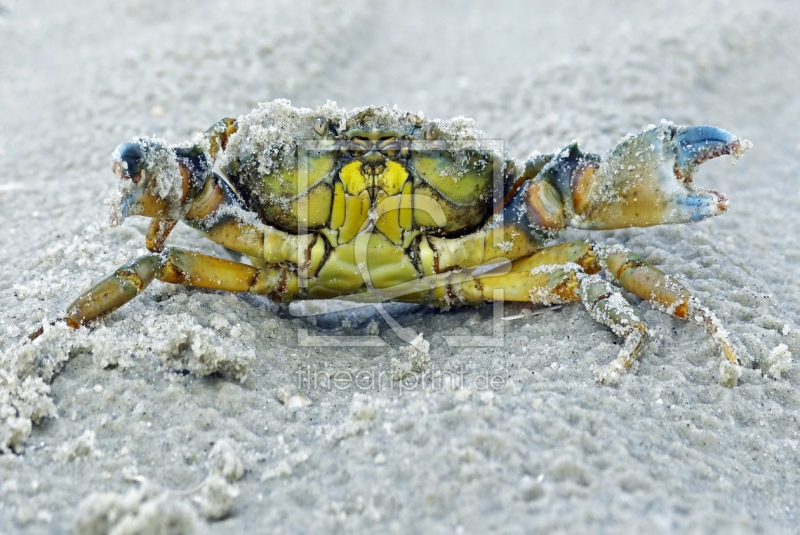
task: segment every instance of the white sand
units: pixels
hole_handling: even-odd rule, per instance
[[[156,525],[214,533],[279,532],[580,533],[791,533],[797,531],[800,487],[800,373],[790,357],[800,354],[800,193],[800,62],[799,4],[779,0],[607,2],[436,3],[201,1],[0,0],[0,358],[5,376],[0,404],[21,414],[4,414],[0,431],[24,438],[31,416],[44,416],[16,453],[0,454],[0,533],[56,533],[79,528],[133,533]],[[144,251],[145,219],[131,218],[118,228],[107,227],[104,201],[117,188],[107,160],[117,144],[138,135],[157,135],[177,144],[227,115],[236,116],[274,98],[289,98],[294,105],[315,107],[330,99],[347,108],[388,104],[436,118],[464,115],[519,157],[560,148],[578,137],[586,150],[603,153],[622,136],[663,120],[721,126],[755,143],[736,168],[725,158],[704,165],[696,182],[725,192],[732,201],[728,214],[696,225],[594,233],[592,239],[623,244],[679,278],[722,319],[747,364],[735,389],[718,385],[720,356],[704,331],[634,300],[655,334],[639,365],[615,387],[596,386],[592,370],[615,357],[619,341],[578,305],[506,322],[503,347],[450,347],[442,336],[490,333],[491,308],[398,318],[431,344],[426,355],[407,348],[382,321],[355,334],[380,331],[385,347],[338,348],[298,346],[298,328],[324,335],[307,322],[235,296],[155,284],[92,331],[52,328],[34,344],[19,348],[18,342],[112,269]],[[440,380],[434,388],[329,388],[300,384],[298,373],[363,371],[413,380],[463,370],[464,389]],[[225,254],[184,227],[169,242]],[[500,375],[506,385],[495,391],[477,390],[475,380]],[[39,383],[11,384],[23,376],[45,378]],[[527,307],[506,306],[506,316]]]

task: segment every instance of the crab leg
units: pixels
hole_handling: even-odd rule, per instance
[[[621,374],[639,358],[649,339],[647,324],[639,314],[624,298],[617,288],[601,278],[597,273],[600,268],[591,245],[583,240],[545,248],[529,257],[514,261],[511,272],[501,275],[485,274],[459,284],[456,292],[473,299],[477,290],[485,300],[492,300],[497,290],[502,290],[502,299],[509,301],[529,301],[539,304],[549,304],[581,301],[592,318],[608,327],[625,341],[616,359],[600,371],[597,379],[599,383],[615,382]]]
[[[673,278],[654,267],[635,254],[621,246],[604,247],[594,246],[595,251],[607,273],[626,290],[643,299],[652,302],[663,311],[676,317],[688,320],[704,327],[718,345],[726,359],[734,365],[740,365],[727,333],[719,319],[683,286]]]
[[[159,252],[163,251],[165,242],[171,232],[177,224],[177,220],[155,217],[151,219],[146,236],[146,245],[147,249],[153,252]]]
[[[580,283],[580,292],[581,300],[593,319],[607,326],[617,335],[624,338],[624,343],[616,359],[610,364],[602,369],[597,377],[598,383],[612,383],[617,381],[620,375],[638,359],[649,341],[648,327],[645,321],[633,307],[629,304],[617,289],[598,275],[588,275],[578,272],[577,276]]]
[[[226,148],[229,137],[238,130],[238,126],[236,120],[232,118],[223,118],[216,123],[205,132],[205,136],[209,141],[209,152],[212,158],[215,159],[219,151]]]
[[[147,254],[120,267],[110,276],[76,299],[67,309],[67,323],[74,328],[114,311],[141,293],[155,278],[165,282],[235,292],[250,292],[264,294],[275,292],[291,294],[296,291],[297,277],[285,267],[265,267],[260,269],[244,264],[178,248],[170,248],[159,254]]]
[[[616,284],[643,299],[651,302],[667,313],[703,326],[719,346],[726,359],[734,365],[739,363],[726,331],[719,319],[682,285],[622,246],[603,247],[584,241],[576,241],[544,248],[530,256],[513,261],[509,273],[490,272],[474,277],[464,273],[453,272],[448,279],[448,293],[456,295],[469,302],[492,301],[497,290],[502,290],[502,299],[509,301],[531,301],[538,304],[549,304],[582,301],[592,317],[610,328],[616,334],[626,339],[617,358],[599,374],[598,382],[612,382],[640,356],[649,338],[647,324],[616,288],[599,276],[598,271],[604,270]]]

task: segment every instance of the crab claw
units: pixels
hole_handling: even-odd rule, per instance
[[[111,156],[112,170],[120,180],[119,190],[107,203],[110,207],[109,221],[113,227],[130,215],[142,215],[150,217],[166,217],[172,214],[179,205],[182,198],[183,180],[175,150],[154,139],[138,138],[118,146]]]
[[[573,145],[550,164],[559,167],[561,175],[557,181],[561,195],[572,200],[573,211],[569,226],[585,229],[613,229],[699,221],[722,213],[728,209],[728,199],[721,193],[696,187],[692,182],[692,176],[698,165],[712,158],[728,154],[737,158],[750,148],[750,143],[716,127],[706,126],[678,126],[666,123],[634,136],[626,137],[600,161],[583,154]],[[565,173],[569,175],[569,184],[566,179]]]
[[[742,141],[732,134],[720,128],[709,126],[676,127],[675,140],[678,154],[675,172],[689,182],[697,166],[711,159],[724,155],[733,155],[736,160],[747,151],[751,145],[747,140]]]

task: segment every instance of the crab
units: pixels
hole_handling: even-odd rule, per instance
[[[346,112],[331,102],[315,110],[294,108],[284,99],[265,104],[237,119],[225,118],[187,143],[170,146],[160,139],[140,137],[120,145],[110,157],[120,184],[118,193],[110,200],[112,225],[133,214],[152,218],[146,236],[147,254],[127,263],[68,305],[66,323],[76,329],[114,311],[141,293],[153,280],[233,292],[253,292],[278,300],[343,298],[366,302],[391,300],[448,307],[504,300],[547,305],[581,301],[590,315],[624,340],[617,357],[598,374],[598,382],[613,382],[639,358],[649,339],[647,323],[620,291],[620,287],[672,315],[704,326],[727,361],[737,366],[738,357],[721,322],[687,288],[624,247],[597,245],[584,240],[548,245],[568,228],[600,230],[695,222],[726,212],[729,202],[723,194],[695,186],[691,180],[698,164],[721,155],[741,156],[752,144],[712,126],[679,126],[665,122],[624,138],[604,157],[582,152],[575,141],[552,155],[533,155],[524,162],[507,157],[499,144],[484,137],[467,118],[427,121],[423,116],[382,107],[369,107]],[[178,221],[242,256],[238,261],[164,245]]]

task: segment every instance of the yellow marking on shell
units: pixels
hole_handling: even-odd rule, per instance
[[[357,195],[365,190],[368,186],[366,177],[360,171],[362,164],[360,161],[353,161],[342,168],[339,174],[340,179],[349,195]]]
[[[357,195],[368,188],[375,187],[385,192],[389,197],[398,194],[402,189],[408,178],[408,173],[403,165],[393,161],[386,162],[386,168],[382,174],[374,177],[368,175],[364,175],[361,171],[362,165],[361,161],[356,160],[348,164],[341,169],[339,176],[348,194],[353,195]]]
[[[410,182],[406,182],[403,188],[400,201],[399,223],[402,228],[406,230],[411,230],[413,227],[413,209],[412,194],[413,184]]]
[[[404,166],[395,161],[389,161],[386,165],[386,170],[380,177],[375,185],[381,189],[389,196],[393,196],[399,194],[404,187],[408,178],[408,173]]]
[[[403,244],[403,231],[400,225],[399,218],[399,213],[403,195],[394,195],[384,198],[376,207],[377,216],[375,227],[387,237],[392,242],[398,245]]]
[[[338,243],[343,244],[349,242],[358,234],[367,218],[370,205],[370,200],[367,191],[363,191],[357,196],[346,195],[345,200],[346,204],[345,219],[343,224],[339,229]]]
[[[337,229],[342,226],[345,220],[346,205],[345,198],[344,187],[342,183],[337,181],[334,187],[334,193],[332,210],[330,228]]]
[[[306,234],[294,235],[265,225],[263,248],[263,257],[266,262],[270,264],[277,264],[288,261],[298,266],[304,265],[306,258],[306,253],[311,243],[315,236],[314,234]]]
[[[476,151],[468,150],[459,154],[458,162],[446,151],[415,150],[411,152],[410,161],[420,179],[419,183],[415,184],[414,215],[415,225],[442,229],[446,232],[457,232],[480,225],[491,212],[491,199],[493,179],[491,158]],[[438,203],[446,215],[446,222],[441,224],[431,220],[430,215],[419,210],[418,201],[423,196],[430,197]]]

